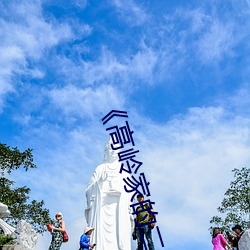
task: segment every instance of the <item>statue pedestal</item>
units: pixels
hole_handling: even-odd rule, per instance
[[[18,245],[6,245],[2,247],[0,247],[0,249],[5,250],[26,250],[24,246]]]

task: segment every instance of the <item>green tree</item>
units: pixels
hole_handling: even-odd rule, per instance
[[[222,216],[213,216],[210,221],[211,225],[220,227],[224,231],[230,231],[232,226],[236,224],[240,225],[246,229],[248,225],[250,218],[250,168],[243,167],[242,169],[233,169],[232,171],[234,174],[234,180],[230,184],[230,188],[225,192],[223,200],[221,204],[217,209],[218,212],[222,214]]]
[[[5,144],[0,144],[0,202],[6,204],[11,212],[11,217],[4,219],[11,225],[15,226],[19,220],[23,219],[30,223],[36,231],[36,232],[41,233],[46,230],[45,225],[53,220],[49,217],[49,210],[44,207],[44,201],[30,200],[29,194],[31,189],[25,186],[18,188],[14,188],[14,182],[5,177],[10,175],[12,171],[23,168],[27,171],[28,169],[37,168],[33,161],[32,149],[28,149],[23,152],[19,151],[18,147],[11,148]]]

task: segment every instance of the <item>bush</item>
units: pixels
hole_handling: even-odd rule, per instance
[[[8,235],[0,234],[0,247],[2,247],[4,245],[12,245],[14,242],[14,238],[12,236]]]

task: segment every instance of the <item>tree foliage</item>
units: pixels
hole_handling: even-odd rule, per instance
[[[31,168],[37,168],[33,161],[32,149],[28,149],[23,152],[19,151],[18,148],[11,148],[4,144],[0,144],[0,169],[1,173],[0,182],[0,202],[6,204],[11,212],[11,217],[4,219],[11,225],[15,226],[19,220],[23,219],[30,223],[36,231],[36,232],[41,233],[45,231],[46,229],[44,225],[51,222],[48,209],[44,208],[44,201],[30,200],[29,194],[31,189],[26,186],[21,187],[17,188],[14,188],[14,182],[6,178],[5,175],[10,173],[18,168],[23,167],[26,171]]]
[[[210,221],[210,223],[219,227],[225,230],[229,231],[233,225],[238,224],[242,226],[243,228],[247,228],[250,218],[250,168],[243,167],[242,169],[233,169],[232,171],[234,174],[234,180],[230,184],[230,188],[225,192],[223,200],[221,204],[216,210],[223,216],[213,216]]]
[[[30,168],[36,168],[36,166],[33,162],[33,160],[32,149],[28,149],[23,152],[19,151],[20,150],[16,147],[11,149],[10,147],[5,144],[0,144],[0,165],[1,167],[0,172],[2,176],[3,176],[6,171],[9,175],[13,170],[15,170],[23,166],[26,171]]]

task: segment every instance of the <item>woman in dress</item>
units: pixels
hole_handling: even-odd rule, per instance
[[[233,249],[232,248],[228,243],[226,240],[218,227],[217,227],[213,229],[212,242],[213,246],[214,244],[213,250],[223,250],[227,249],[225,247],[226,245],[229,249]]]
[[[65,222],[62,220],[63,216],[61,212],[57,212],[55,216],[57,221],[56,221],[55,225],[51,227],[52,240],[50,245],[49,250],[60,250],[61,244],[62,246],[63,238],[63,234],[62,234],[65,230]]]

